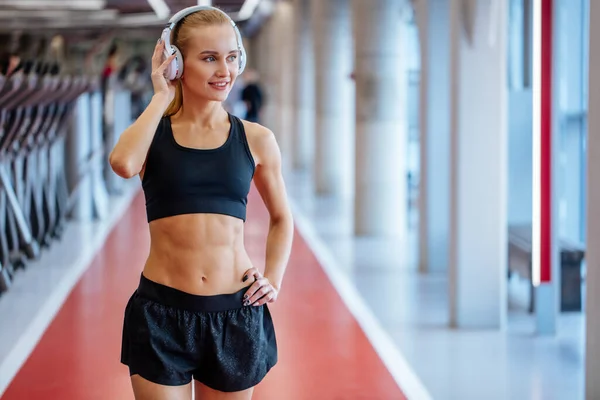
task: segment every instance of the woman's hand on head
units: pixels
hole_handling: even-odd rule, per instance
[[[245,282],[249,280],[254,282],[248,289],[244,295],[243,302],[243,306],[260,306],[267,303],[274,303],[277,299],[279,292],[279,290],[273,286],[269,279],[263,276],[257,268],[253,267],[245,272],[243,280]]]
[[[155,48],[152,60],[152,72],[151,77],[155,95],[165,95],[170,103],[173,99],[175,94],[175,82],[168,80],[164,75],[167,67],[175,57],[175,54],[171,55],[165,60],[163,60],[163,56],[165,49],[164,41],[159,40]]]

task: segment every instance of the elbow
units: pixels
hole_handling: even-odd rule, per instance
[[[125,179],[129,179],[133,177],[139,173],[134,167],[130,161],[125,158],[116,156],[114,152],[109,156],[109,163],[113,171],[120,177]]]
[[[286,230],[293,232],[294,226],[293,217],[291,211],[286,212],[279,215],[275,215],[270,218],[270,224],[273,226],[281,226],[285,227]]]

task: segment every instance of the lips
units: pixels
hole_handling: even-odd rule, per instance
[[[222,81],[218,82],[209,82],[210,85],[214,88],[218,90],[226,90],[229,85],[229,81]]]

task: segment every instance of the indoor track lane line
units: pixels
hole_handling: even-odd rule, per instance
[[[40,340],[1,398],[5,400],[44,399],[77,400],[100,400],[133,399],[127,368],[119,362],[123,312],[128,299],[137,285],[149,247],[143,194],[139,192],[128,210],[109,235],[106,242],[76,285]],[[279,351],[279,362],[255,391],[254,400],[401,400],[405,397],[353,315],[348,309],[303,238],[296,232],[292,254],[281,294],[277,303],[270,306],[276,328]],[[268,215],[254,187],[249,197],[248,218],[245,226],[246,246],[255,266],[264,263],[265,240],[268,228]]]

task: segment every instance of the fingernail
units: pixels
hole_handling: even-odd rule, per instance
[[[243,299],[246,300],[248,297],[248,295],[244,295]]]
[[[247,302],[246,300],[243,304],[245,305],[243,306],[248,306],[249,304],[248,300]]]
[[[244,276],[243,278],[243,282],[245,282],[248,278],[248,276]]]
[[[159,45],[162,41],[162,38],[159,38],[157,42]]]

